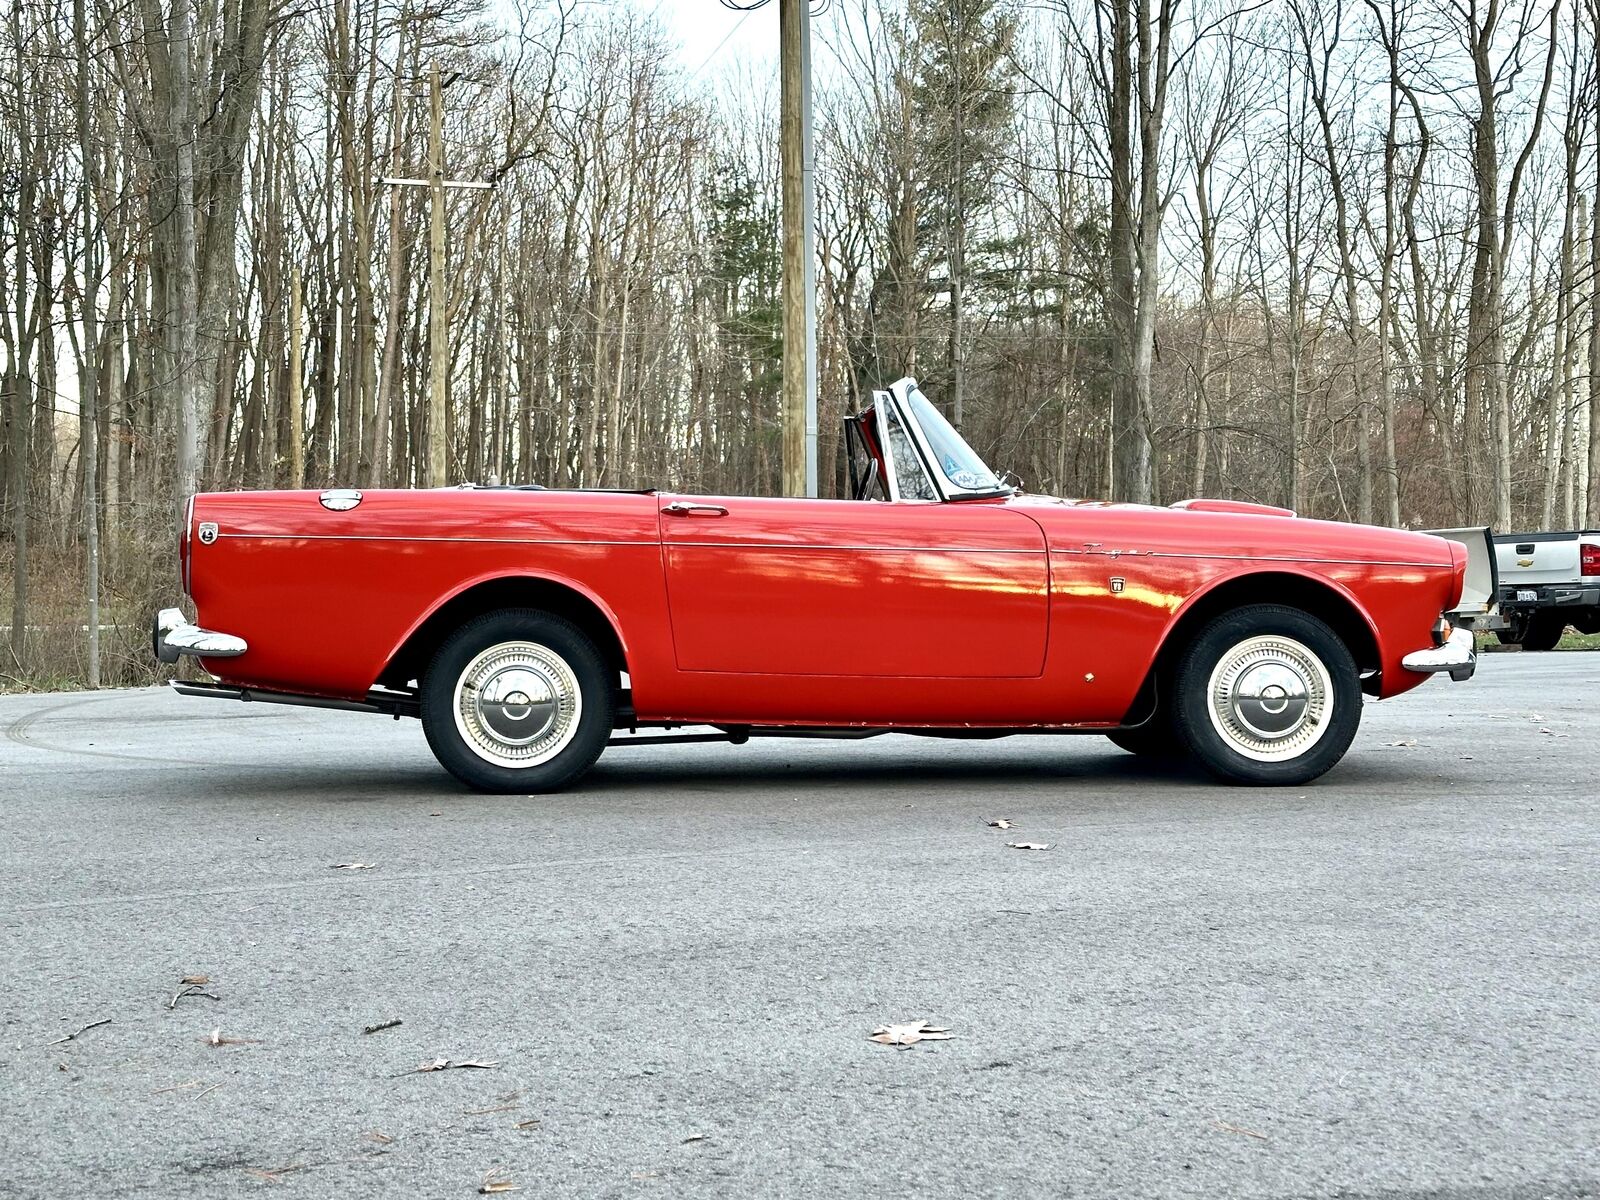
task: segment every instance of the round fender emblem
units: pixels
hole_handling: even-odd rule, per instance
[[[347,489],[334,489],[322,492],[320,496],[320,502],[324,508],[338,512],[351,510],[360,504],[362,499],[362,494],[359,490]]]
[[[219,535],[218,524],[211,522],[203,522],[198,527],[198,540],[205,545],[211,545],[217,541]]]

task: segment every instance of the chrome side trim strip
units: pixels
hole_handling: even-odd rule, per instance
[[[599,545],[657,547],[660,543],[654,540],[581,539],[577,538],[552,539],[433,536],[407,535],[353,535],[336,534],[220,532],[219,539],[262,540],[294,540],[421,542],[552,545]]]
[[[519,545],[637,546],[647,548],[689,546],[709,548],[783,550],[793,551],[930,552],[981,554],[1060,555],[1111,558],[1135,558],[1405,567],[1437,570],[1447,568],[1452,564],[1391,560],[1372,560],[1317,558],[1281,555],[1216,554],[1137,550],[1094,550],[1055,546],[1046,549],[984,548],[957,546],[870,546],[839,544],[810,545],[778,543],[693,541],[670,539],[655,541],[568,538],[560,539],[463,537],[406,535],[348,535],[338,534],[221,532],[218,539],[472,543]]]
[[[222,533],[221,538],[265,540],[313,540],[470,543],[532,545],[583,545],[637,546],[650,548],[695,547],[741,550],[752,549],[801,551],[932,552],[975,554],[1017,554],[1045,556],[1046,549],[986,548],[955,546],[869,546],[838,544],[816,545],[760,542],[667,540],[659,541],[630,541],[595,539],[536,539],[447,537],[396,535],[358,535]]]
[[[818,551],[846,551],[872,553],[926,552],[960,554],[992,554],[1045,556],[1047,552],[1043,549],[908,545],[900,546],[870,546],[835,544],[806,545],[802,544],[668,540],[662,543],[664,549],[687,547],[743,550],[775,550],[799,552]]]
[[[1224,561],[1290,563],[1332,565],[1391,566],[1439,570],[1449,568],[1452,564],[1389,560],[1365,560],[1321,558],[1281,555],[1212,554],[1163,551],[1081,549],[1051,546],[1050,554],[1090,557],[1115,558],[1155,558]]]

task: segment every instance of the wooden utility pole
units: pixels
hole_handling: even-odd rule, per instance
[[[443,89],[437,61],[430,66],[429,83],[430,112],[429,155],[430,221],[430,397],[427,429],[428,445],[425,487],[445,486],[448,470],[448,396],[446,375],[448,358],[446,349],[445,228],[443,161]]]
[[[782,452],[783,492],[790,496],[817,496],[817,433],[814,260],[809,11],[810,0],[779,0],[780,16],[781,107],[780,129],[783,215],[783,335],[784,341]]]
[[[204,428],[199,372],[199,272],[195,203],[195,165],[196,123],[191,82],[191,65],[194,12],[194,0],[175,0],[170,18],[166,60],[170,64],[171,136],[176,149],[175,206],[177,330],[175,376],[178,422],[177,478],[176,501],[181,525],[187,498],[198,490],[204,451],[202,440]]]
[[[493,183],[481,181],[457,181],[444,179],[443,128],[443,91],[458,78],[443,81],[436,61],[430,66],[428,86],[430,113],[427,179],[385,177],[380,181],[391,186],[427,186],[430,196],[429,402],[427,428],[427,450],[424,486],[439,487],[447,484],[449,440],[447,295],[445,269],[445,191],[449,188],[493,189]]]
[[[73,24],[77,53],[77,130],[82,163],[83,284],[81,302],[83,337],[79,397],[80,459],[83,475],[82,497],[84,517],[87,635],[87,683],[92,688],[100,687],[99,586],[100,564],[98,480],[98,394],[97,375],[99,348],[97,310],[99,246],[94,223],[98,159],[91,132],[89,78],[89,41],[84,0],[73,0]]]

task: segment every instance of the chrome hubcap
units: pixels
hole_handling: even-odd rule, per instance
[[[1263,635],[1238,643],[1221,657],[1209,680],[1209,711],[1212,725],[1231,749],[1258,761],[1279,761],[1298,757],[1315,745],[1330,724],[1333,712],[1333,688],[1327,669],[1314,652],[1300,642],[1282,635]]]
[[[532,642],[504,642],[479,653],[464,669],[455,688],[454,707],[456,726],[463,739],[481,757],[498,765],[516,768],[536,766],[556,756],[573,740],[582,714],[582,692],[571,666],[552,649]]]

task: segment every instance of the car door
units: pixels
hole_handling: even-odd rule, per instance
[[[1029,517],[1000,503],[891,503],[845,500],[680,497],[660,496],[661,533],[676,662],[680,670],[806,676],[818,675],[959,678],[1034,677],[1042,672],[1048,628],[1048,557],[1041,528]]]

